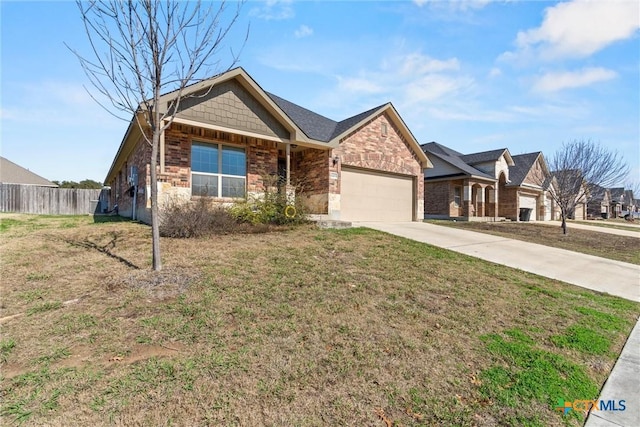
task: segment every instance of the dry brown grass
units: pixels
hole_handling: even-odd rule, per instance
[[[581,229],[569,228],[567,235],[563,235],[559,222],[557,227],[531,223],[515,222],[475,222],[431,221],[435,224],[466,229],[549,246],[635,264],[640,264],[640,238],[614,235]]]
[[[211,239],[162,239],[164,270],[160,273],[150,272],[150,232],[146,226],[129,222],[94,224],[85,218],[3,216],[0,236],[3,358],[2,365],[2,422],[30,425],[303,425],[521,425],[576,425],[582,418],[563,419],[552,407],[556,396],[517,399],[513,406],[498,401],[486,372],[493,366],[511,366],[507,359],[487,349],[485,336],[519,330],[535,341],[537,349],[559,355],[586,373],[591,394],[603,383],[638,313],[639,305],[370,230],[326,231],[307,226],[275,233],[219,236]],[[610,350],[596,355],[554,345],[550,338],[563,333],[567,326],[590,321],[582,307],[616,319],[609,333]],[[589,398],[597,396],[560,396],[568,398]]]

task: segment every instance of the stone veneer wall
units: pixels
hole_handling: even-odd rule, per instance
[[[416,179],[416,205],[414,214],[417,220],[422,220],[424,213],[424,188],[423,169],[417,156],[399,130],[385,113],[373,118],[358,129],[345,137],[337,148],[333,149],[330,158],[338,157],[337,171],[339,175],[342,166],[351,166],[412,176]],[[330,199],[329,214],[333,210],[340,210],[339,201],[335,198],[331,201],[331,195],[338,195],[340,191],[340,182],[330,182]],[[386,135],[383,134],[382,127],[386,126]]]

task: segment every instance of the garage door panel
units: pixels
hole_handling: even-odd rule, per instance
[[[413,217],[413,204],[414,194],[412,177],[407,177],[355,169],[343,168],[341,175],[341,218],[350,221],[411,221]]]
[[[519,199],[519,207],[521,208],[525,208],[536,209],[537,201],[537,197],[535,196],[520,196]]]

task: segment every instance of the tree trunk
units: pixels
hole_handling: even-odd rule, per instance
[[[567,233],[566,215],[563,211],[562,214],[562,222],[561,226],[563,231],[563,234],[566,235]]]
[[[159,271],[162,269],[160,246],[159,219],[157,173],[158,156],[160,135],[161,130],[157,125],[153,129],[152,142],[151,165],[151,208],[152,242],[152,262],[154,271]]]

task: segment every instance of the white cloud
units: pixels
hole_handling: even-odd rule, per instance
[[[387,58],[383,61],[378,69],[362,71],[355,77],[342,75],[338,77],[339,90],[367,96],[379,96],[371,102],[379,102],[391,100],[395,103],[414,106],[422,102],[433,101],[450,96],[473,87],[474,81],[471,77],[460,74],[460,64],[458,58],[438,59],[419,53],[404,54]]]
[[[472,87],[474,83],[473,79],[468,77],[452,76],[437,74],[431,74],[411,81],[406,84],[404,91],[405,103],[412,104],[419,104],[425,102],[429,102],[448,97]]]
[[[338,77],[338,85],[339,89],[343,91],[354,92],[362,94],[376,94],[384,92],[384,87],[377,83],[374,78],[346,77]]]
[[[294,34],[296,38],[301,38],[309,36],[313,34],[313,29],[309,27],[306,25],[302,25],[297,29],[295,30]]]
[[[77,121],[89,122],[100,127],[104,124],[112,124],[119,121],[102,108],[91,96],[81,84],[62,81],[54,81],[49,80],[32,82],[21,86],[20,89],[24,96],[10,100],[5,99],[1,114],[2,120],[20,123],[42,125],[72,125]],[[101,96],[97,97],[107,108],[111,107],[110,102]],[[125,116],[129,114],[117,111],[120,115]]]
[[[538,78],[533,87],[533,90],[539,92],[556,92],[565,89],[576,88],[590,85],[596,83],[613,79],[617,77],[617,73],[608,69],[599,67],[597,68],[586,68],[578,71],[568,72],[556,72],[548,73]]]
[[[270,20],[286,20],[294,17],[295,13],[292,6],[292,0],[268,0],[260,5],[249,10],[249,15],[255,17],[269,21]]]
[[[516,39],[517,52],[506,52],[502,58],[509,59],[533,55],[545,60],[551,60],[559,58],[580,58],[587,57],[615,42],[633,37],[640,28],[640,2],[629,0],[611,0],[607,1],[575,0],[546,8],[544,20],[539,27],[519,32]]]
[[[456,71],[461,67],[457,58],[452,58],[445,60],[434,59],[428,56],[417,53],[407,55],[400,66],[400,73],[403,75],[418,75],[428,73],[447,71]],[[393,67],[397,66],[396,62]]]
[[[498,77],[502,75],[502,72],[500,68],[495,67],[490,70],[489,75],[490,78]]]

